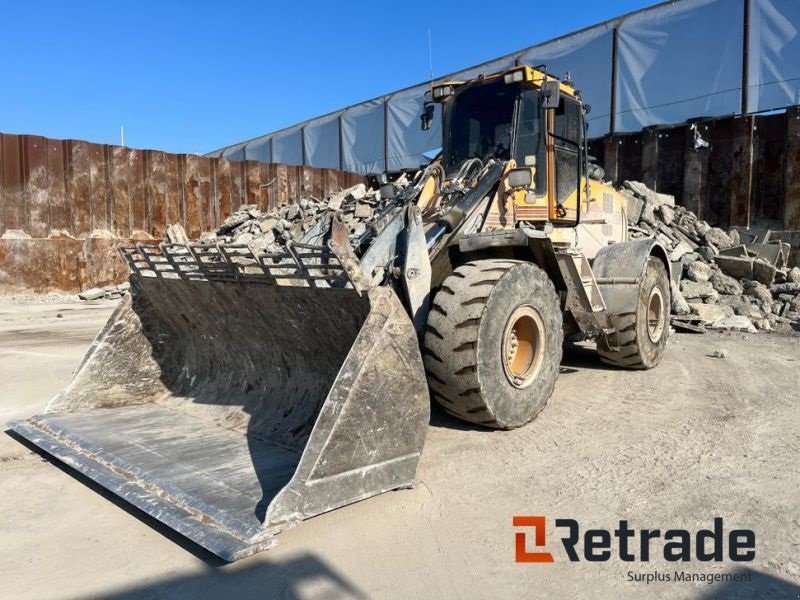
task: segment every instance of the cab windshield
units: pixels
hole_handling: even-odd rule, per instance
[[[445,136],[443,144],[444,168],[448,177],[454,176],[465,161],[474,158],[479,158],[483,163],[492,158],[507,160],[511,158],[512,128],[515,104],[520,92],[519,86],[506,84],[501,77],[484,83],[471,85],[456,93],[444,106],[443,121]]]

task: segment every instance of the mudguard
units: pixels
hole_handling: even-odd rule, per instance
[[[629,313],[635,311],[638,303],[639,287],[650,257],[655,257],[663,262],[671,280],[671,266],[666,249],[654,238],[615,243],[604,247],[596,254],[592,267],[596,282],[604,300],[608,315]]]

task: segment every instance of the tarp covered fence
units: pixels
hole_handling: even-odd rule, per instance
[[[613,133],[635,132],[652,125],[683,123],[691,119],[767,111],[800,104],[800,0],[673,0],[438,78],[463,80],[520,64],[545,65],[549,72],[562,76],[569,72],[592,110],[588,117],[589,135],[595,139]],[[416,167],[428,160],[425,156],[441,146],[441,123],[438,117],[429,131],[419,129],[424,95],[431,84],[421,83],[209,154],[236,160],[257,160],[370,173]]]

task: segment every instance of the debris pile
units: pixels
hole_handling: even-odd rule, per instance
[[[638,182],[625,181],[620,191],[627,198],[627,215],[632,239],[654,236],[660,240],[670,253],[672,263],[680,262],[679,284],[672,282],[672,323],[675,328],[700,332],[710,329],[748,331],[767,330],[800,322],[800,267],[789,265],[790,246],[778,240],[769,240],[769,233],[759,239],[734,229],[727,232],[700,219],[692,212],[676,204],[673,196],[657,193]]]
[[[348,228],[351,239],[357,239],[367,231],[367,225],[380,210],[384,208],[389,199],[381,197],[381,190],[375,190],[362,183],[330,195],[322,201],[311,198],[300,198],[294,203],[283,205],[265,212],[252,205],[242,206],[223,223],[214,233],[204,236],[200,241],[230,243],[247,245],[255,251],[279,252],[288,241],[299,242],[329,210],[339,214],[344,225]],[[408,186],[408,181],[404,176],[392,185],[398,190]]]

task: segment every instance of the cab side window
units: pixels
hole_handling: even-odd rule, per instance
[[[561,105],[555,110],[554,134],[560,138],[555,140],[555,162],[556,196],[559,203],[564,202],[577,189],[579,168],[581,135],[581,120],[580,105],[571,99],[562,97]],[[563,139],[570,140],[574,144],[566,143]]]
[[[529,90],[522,95],[519,113],[519,124],[517,133],[516,148],[514,157],[518,167],[536,167],[535,192],[538,197],[547,193],[547,169],[546,148],[541,135],[541,112],[538,90]]]

